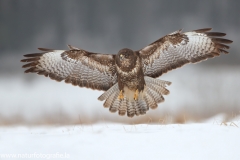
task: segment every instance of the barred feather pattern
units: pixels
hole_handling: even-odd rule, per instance
[[[143,92],[139,94],[138,100],[134,100],[132,97],[134,96],[128,96],[124,95],[124,98],[120,100],[118,96],[120,92],[118,87],[117,84],[113,86],[108,90],[101,95],[98,99],[102,101],[106,100],[104,101],[104,107],[109,108],[110,112],[118,112],[119,115],[124,116],[126,113],[128,117],[132,117],[141,115],[146,114],[146,112],[150,109],[148,108],[154,109],[158,107],[158,103],[164,102],[164,98],[163,95],[167,95],[170,92],[166,89],[167,85],[171,85],[171,82],[160,80],[145,76],[144,78],[146,83],[146,85]]]
[[[125,115],[129,104],[129,101],[127,97],[124,97],[123,101],[122,99],[119,105],[118,111],[119,115],[123,115],[121,116]]]
[[[31,72],[46,76],[57,81],[64,81],[77,86],[106,91],[98,99],[104,102],[104,107],[109,109],[110,112],[118,112],[118,114],[122,116],[127,114],[128,117],[131,117],[145,114],[150,108],[153,109],[157,108],[158,104],[164,101],[163,95],[170,94],[166,86],[171,84],[171,82],[160,80],[155,78],[160,76],[164,73],[182,66],[188,63],[195,63],[214,57],[218,56],[222,53],[227,54],[229,48],[228,44],[232,43],[232,41],[227,39],[221,38],[227,34],[218,32],[209,32],[212,28],[205,28],[203,29],[195,30],[183,33],[181,29],[159,39],[140,50],[134,51],[125,48],[119,51],[117,55],[93,53],[69,45],[69,50],[56,50],[40,48],[38,49],[44,52],[24,55],[27,58],[20,61],[28,63],[22,66],[27,69],[25,73]],[[120,52],[128,53],[129,60],[121,62],[124,64],[130,64],[126,68],[120,62]],[[136,101],[134,97],[136,92],[135,89],[141,84],[139,95]],[[119,99],[119,86],[123,92],[123,98]],[[121,64],[120,66],[116,65],[117,63]]]
[[[113,55],[106,55],[102,54],[98,55],[93,53],[88,53],[84,51],[80,50],[69,51],[59,50],[53,50],[41,49],[47,51],[43,53],[30,54],[26,55],[27,59],[23,59],[22,62],[30,62],[22,67],[25,68],[30,68],[25,71],[26,73],[31,72],[35,72],[41,75],[49,76],[52,79],[59,81],[65,80],[66,83],[70,83],[76,86],[85,87],[93,89],[102,90],[107,90],[115,84],[117,83],[117,77],[114,63],[115,63]]]
[[[138,51],[140,56],[142,59],[142,65],[144,72],[144,76],[149,76],[155,78],[171,70],[182,66],[188,63],[194,63],[199,62],[206,59],[218,56],[222,53],[227,54],[228,52],[224,49],[230,49],[226,44],[232,43],[232,41],[227,39],[219,38],[226,35],[225,33],[213,32],[208,32],[212,28],[207,28],[205,29],[196,30],[189,32],[181,33],[181,30],[177,31],[165,36],[162,38],[156,41],[144,48]]]

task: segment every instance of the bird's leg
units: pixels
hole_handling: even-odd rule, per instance
[[[134,100],[137,100],[138,98],[139,93],[138,89],[137,89],[134,94]]]
[[[123,91],[122,89],[119,94],[118,99],[122,100],[124,98]]]

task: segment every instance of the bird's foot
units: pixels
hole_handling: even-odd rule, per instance
[[[137,100],[138,98],[139,93],[138,89],[137,89],[134,94],[134,100]]]
[[[119,94],[118,99],[120,100],[124,99],[123,91],[121,90]]]

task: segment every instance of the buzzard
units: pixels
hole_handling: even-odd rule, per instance
[[[28,58],[20,60],[27,63],[22,68],[28,68],[25,73],[33,72],[50,78],[59,81],[63,80],[67,83],[82,87],[105,91],[98,99],[104,102],[103,106],[107,108],[112,112],[118,112],[121,116],[127,113],[127,117],[131,117],[145,114],[148,110],[157,108],[158,103],[165,101],[163,95],[169,94],[169,90],[166,89],[166,86],[171,84],[171,82],[155,79],[164,73],[182,66],[188,63],[194,63],[218,56],[222,53],[226,54],[229,48],[226,44],[232,43],[231,40],[220,38],[226,35],[225,33],[215,32],[209,32],[212,28],[206,28],[183,33],[179,30],[165,36],[159,39],[145,47],[137,51],[125,48],[120,50],[117,55],[111,54],[101,54],[91,52],[68,45],[69,50],[58,50],[39,48],[43,52],[23,55]]]

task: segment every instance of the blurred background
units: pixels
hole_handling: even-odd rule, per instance
[[[239,95],[240,87],[240,31],[240,13],[239,9],[240,1],[234,0],[230,1],[222,0],[213,1],[205,0],[198,1],[186,0],[153,0],[149,1],[127,0],[114,1],[110,0],[53,0],[49,1],[35,0],[0,0],[0,125],[11,125],[24,124],[31,125],[52,124],[56,125],[79,124],[89,124],[101,122],[111,122],[135,124],[140,123],[173,123],[200,122],[217,115],[222,115],[227,122],[240,114],[240,99]],[[116,54],[121,48],[130,48],[134,50],[138,50],[165,35],[179,29],[186,31],[203,28],[212,27],[216,31],[227,33],[226,38],[235,41],[230,46],[230,54],[221,56],[195,65],[187,65],[180,69],[175,70],[163,75],[160,79],[171,81],[172,85],[168,87],[171,93],[165,97],[165,102],[159,105],[156,110],[150,110],[146,115],[132,118],[122,117],[109,112],[97,98],[103,92],[72,86],[63,82],[58,83],[42,76],[35,74],[25,74],[20,62],[24,54],[38,52],[37,47],[57,49],[67,49],[68,44],[93,52]]]

